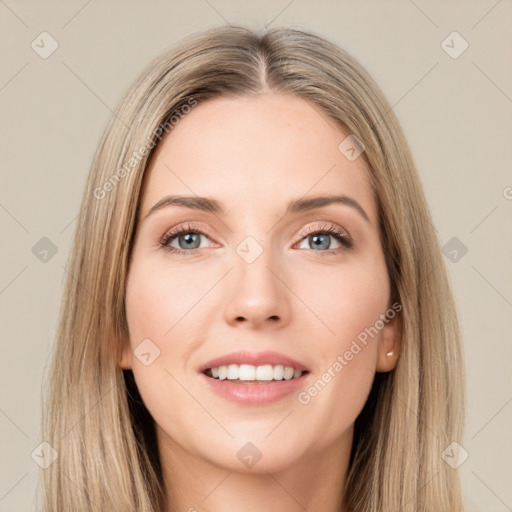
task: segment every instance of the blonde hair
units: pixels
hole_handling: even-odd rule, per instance
[[[128,333],[124,304],[125,287],[144,176],[144,172],[157,139],[192,106],[211,98],[228,95],[257,95],[265,90],[302,97],[328,114],[333,122],[362,141],[372,189],[378,206],[381,238],[390,279],[392,298],[403,306],[400,321],[402,348],[396,369],[388,373],[377,373],[367,403],[355,423],[354,439],[345,491],[345,502],[350,512],[460,512],[463,508],[458,471],[444,462],[440,454],[453,441],[461,442],[465,409],[463,352],[456,311],[432,220],[409,148],[398,121],[375,82],[357,61],[337,46],[318,35],[290,28],[276,28],[257,34],[241,26],[218,27],[189,37],[151,62],[126,93],[104,133],[92,163],[76,228],[42,415],[42,438],[58,452],[58,459],[41,473],[40,485],[45,511],[163,511],[165,494],[153,420],[140,398],[131,371],[119,368],[122,338]]]

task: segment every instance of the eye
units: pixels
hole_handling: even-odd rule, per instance
[[[349,235],[342,229],[330,224],[329,225],[315,226],[307,229],[299,234],[304,237],[300,242],[299,248],[312,250],[324,254],[335,254],[340,252],[340,246],[332,248],[331,239],[334,238],[337,244],[341,244],[343,250],[352,248],[353,243]],[[303,247],[305,243],[307,247]]]
[[[194,254],[197,250],[201,248],[201,237],[207,237],[207,234],[201,230],[190,225],[181,226],[166,233],[159,243],[159,245],[165,248],[172,253],[185,255]]]

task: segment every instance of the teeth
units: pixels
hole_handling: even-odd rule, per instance
[[[208,369],[207,374],[214,378],[221,380],[263,381],[282,380],[288,380],[298,378],[304,373],[300,370],[297,370],[291,367],[286,367],[282,365],[267,365],[255,366],[247,364],[231,364]]]
[[[284,366],[282,365],[277,365],[273,367],[273,379],[276,380],[282,380],[284,376]]]
[[[239,366],[234,364],[230,364],[227,368],[227,377],[225,377],[229,380],[234,380],[238,379],[239,375]]]
[[[269,381],[273,380],[274,373],[273,370],[273,366],[271,365],[264,365],[262,366],[258,366],[256,369],[256,380],[265,381]]]
[[[256,369],[253,365],[243,364],[238,367],[237,365],[231,365],[238,368],[238,378],[241,380],[255,380],[256,378]]]
[[[291,367],[285,367],[284,372],[284,378],[285,380],[289,380],[293,378],[294,376],[294,369]]]

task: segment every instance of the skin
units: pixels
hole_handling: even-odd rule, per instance
[[[323,113],[302,98],[266,92],[256,97],[215,98],[197,106],[161,141],[148,166],[126,290],[126,310],[130,336],[125,341],[120,367],[132,370],[141,395],[157,426],[157,434],[168,498],[167,511],[332,511],[345,511],[340,495],[345,483],[355,420],[367,399],[375,372],[388,372],[396,366],[400,343],[397,315],[352,358],[308,404],[299,403],[296,393],[264,406],[240,405],[214,393],[199,378],[198,367],[215,357],[241,349],[255,351],[274,350],[298,360],[310,369],[303,390],[319,379],[365,328],[372,326],[391,305],[389,279],[379,238],[377,205],[368,184],[366,167],[362,157],[350,162],[337,148],[348,135]],[[194,254],[173,254],[157,243],[172,228],[189,223],[206,232]],[[153,205],[168,194],[209,197],[221,201],[227,210],[225,216],[171,205],[144,217]],[[369,222],[353,207],[335,203],[312,211],[284,215],[287,204],[295,198],[343,194],[354,198],[368,214]],[[302,236],[304,228],[337,225],[354,241],[349,250],[331,236],[321,240],[332,245],[315,250],[311,233]],[[249,265],[235,250],[249,234],[260,244],[263,253]],[[133,355],[137,346],[148,337],[161,353],[148,367]],[[263,454],[251,469],[240,462],[237,452],[249,441]],[[186,251],[188,242],[175,238],[168,245]]]

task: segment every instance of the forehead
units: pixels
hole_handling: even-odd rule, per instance
[[[220,97],[200,103],[181,119],[160,142],[147,168],[141,211],[142,216],[164,196],[169,194],[207,196],[217,199],[231,208],[237,204],[241,209],[258,208],[266,210],[280,209],[291,200],[310,195],[329,194],[345,194],[357,200],[373,220],[376,215],[376,208],[369,184],[366,165],[362,156],[351,162],[338,148],[349,134],[340,127],[318,107],[297,96],[268,93],[255,97]]]

